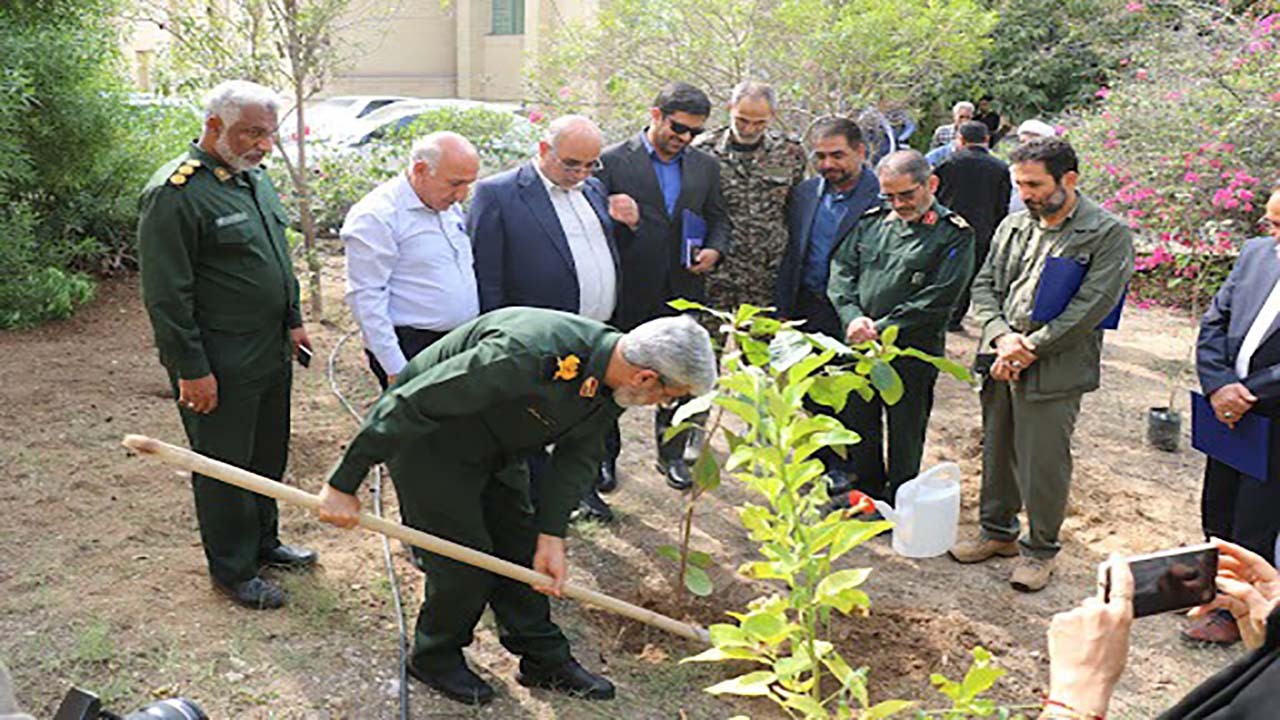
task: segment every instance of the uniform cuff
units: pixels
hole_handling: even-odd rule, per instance
[[[355,494],[359,488],[368,472],[368,467],[362,468],[344,458],[333,470],[328,479],[327,484],[347,494]]]
[[[181,361],[178,370],[178,377],[185,380],[193,380],[205,377],[211,374],[211,369],[207,358],[203,352],[193,352],[186,355]]]

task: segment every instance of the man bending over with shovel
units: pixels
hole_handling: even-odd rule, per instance
[[[320,519],[346,528],[358,524],[360,501],[354,494],[372,465],[386,461],[398,495],[404,524],[534,569],[554,579],[550,586],[533,588],[479,568],[418,550],[427,573],[426,596],[417,620],[408,673],[454,700],[481,705],[493,699],[493,688],[467,667],[462,654],[486,605],[493,607],[502,646],[521,657],[518,682],[591,699],[612,699],[612,682],[583,668],[571,656],[567,639],[551,620],[548,595],[559,595],[567,574],[564,540],[569,514],[595,477],[605,454],[603,437],[626,406],[650,405],[708,391],[716,380],[716,361],[708,333],[687,316],[667,317],[644,323],[625,335],[602,323],[564,312],[529,308],[496,310],[456,329],[412,360],[374,407],[320,493]],[[525,455],[553,443],[551,471],[535,508],[530,504]]]

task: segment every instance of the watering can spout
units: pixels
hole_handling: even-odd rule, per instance
[[[892,506],[885,501],[881,500],[872,500],[876,509],[885,519],[897,524],[906,520],[907,513],[900,513]]]

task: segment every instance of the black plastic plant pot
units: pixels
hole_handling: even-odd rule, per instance
[[[1166,407],[1154,407],[1148,409],[1147,422],[1147,439],[1150,445],[1160,450],[1168,452],[1176,452],[1179,447],[1181,432],[1181,416],[1179,412]]]

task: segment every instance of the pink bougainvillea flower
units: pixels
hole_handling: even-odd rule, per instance
[[[1196,173],[1192,171],[1188,171],[1184,174],[1183,181],[1190,184],[1194,184],[1199,182],[1200,176]]]
[[[1138,69],[1135,74],[1136,79],[1144,81],[1148,79],[1149,75],[1147,69]]]
[[[568,86],[562,86],[558,91],[559,98],[563,100],[567,100],[572,94],[572,89]]]
[[[534,110],[529,113],[528,118],[530,122],[535,124],[540,122],[545,119],[545,115],[540,111]]]
[[[1111,91],[1108,86],[1102,86],[1095,92],[1095,96],[1101,99],[1106,99],[1110,95]]]
[[[1125,7],[1127,11],[1132,12],[1142,12],[1145,8],[1144,4],[1140,2],[1128,2]]]
[[[1280,92],[1276,92],[1270,95],[1270,100],[1273,102],[1280,103]]]
[[[1143,310],[1149,310],[1152,306],[1152,302],[1149,300],[1141,300],[1135,304],[1137,308]]]

